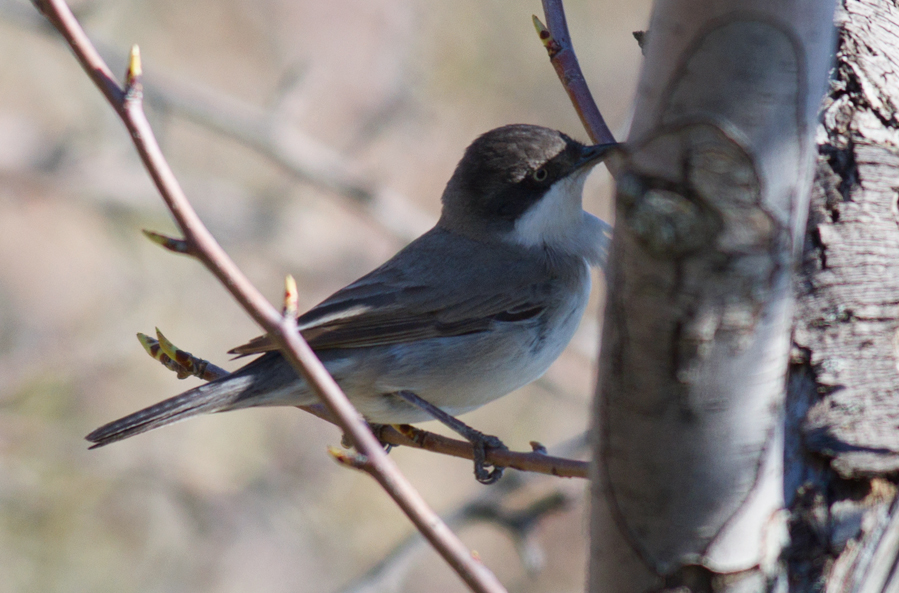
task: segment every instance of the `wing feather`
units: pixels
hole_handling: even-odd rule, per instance
[[[497,323],[522,321],[538,316],[545,308],[552,289],[553,274],[544,266],[515,252],[495,254],[479,269],[470,269],[471,249],[507,249],[501,246],[479,244],[456,236],[448,237],[449,231],[434,229],[414,242],[381,267],[339,291],[297,319],[299,330],[314,350],[341,348],[359,348],[490,331]],[[268,335],[258,337],[229,352],[241,356],[276,350]],[[440,265],[425,265],[439,260]]]

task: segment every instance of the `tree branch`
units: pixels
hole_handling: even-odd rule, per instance
[[[409,243],[433,225],[434,218],[407,197],[361,173],[362,166],[331,146],[291,126],[286,126],[276,106],[260,107],[246,103],[235,97],[190,81],[185,81],[156,70],[145,73],[144,101],[148,105],[166,114],[172,114],[224,136],[256,152],[299,180],[327,190],[347,199],[352,206],[361,210],[377,225],[392,236]],[[0,0],[0,18],[25,29],[47,34],[54,34],[48,23],[32,11],[22,12],[22,4],[8,0]],[[94,40],[93,44],[102,60],[114,70],[125,67],[118,48]]]
[[[555,490],[535,500],[521,510],[510,510],[506,502],[514,497],[518,497],[525,486],[530,482],[526,475],[518,474],[503,480],[493,488],[485,490],[479,495],[444,514],[445,520],[453,529],[459,530],[473,524],[484,523],[497,526],[506,532],[515,545],[522,563],[529,574],[534,575],[543,568],[543,553],[534,535],[534,529],[545,517],[563,510],[581,500],[581,495],[565,493],[561,490]],[[371,593],[399,589],[409,569],[414,554],[421,548],[422,540],[419,534],[413,533],[402,539],[378,562],[362,574],[340,588],[338,593]]]
[[[588,478],[588,462],[549,456],[539,444],[532,443],[534,450],[530,452],[519,452],[497,449],[487,450],[486,460],[496,467],[506,467],[523,471],[572,478]],[[228,371],[175,346],[157,329],[157,340],[139,332],[138,339],[148,354],[177,375],[179,379],[194,376],[209,381],[229,375]],[[471,443],[446,437],[407,425],[396,427],[389,425],[374,425],[373,430],[382,443],[395,446],[406,446],[473,461],[474,455]],[[302,410],[339,426],[338,422],[321,403],[310,406],[297,406]],[[181,246],[175,242],[173,250],[180,252]],[[171,250],[171,238],[166,238],[169,242],[163,244]],[[162,237],[154,233],[145,233],[157,237]]]
[[[360,167],[347,162],[346,158],[333,148],[290,126],[285,126],[283,120],[276,111],[258,108],[212,90],[176,82],[167,77],[154,75],[154,85],[145,92],[147,100],[161,109],[173,112],[188,120],[228,137],[253,150],[275,163],[297,178],[334,192],[349,199],[387,232],[405,242],[410,242],[433,224],[431,217],[406,197],[357,173]]]
[[[568,29],[562,0],[542,0],[546,21],[545,27],[536,16],[533,17],[535,26],[559,78],[592,141],[597,144],[614,143],[615,139],[605,122],[592,96],[576,57]]]
[[[35,0],[35,5],[65,37],[81,65],[119,115],[130,134],[143,162],[196,257],[219,279],[232,295],[265,331],[272,335],[285,357],[304,378],[321,399],[371,467],[371,473],[435,548],[473,591],[498,593],[506,591],[490,570],[473,557],[471,552],[430,508],[390,459],[364,421],[297,331],[295,319],[281,316],[251,284],[216,242],[194,211],[164,158],[143,111],[139,55],[133,50],[126,89],[121,88],[63,0]]]

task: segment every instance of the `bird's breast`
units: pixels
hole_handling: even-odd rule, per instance
[[[434,338],[370,349],[364,357],[354,359],[344,378],[335,375],[362,413],[372,421],[389,423],[422,421],[429,417],[389,394],[404,390],[410,391],[452,414],[461,414],[486,404],[539,378],[559,356],[574,335],[586,306],[590,289],[590,274],[586,263],[581,259],[577,266],[570,267],[554,284],[542,314],[526,319],[495,322],[490,330],[473,334]]]

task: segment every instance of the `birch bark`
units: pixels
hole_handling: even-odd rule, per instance
[[[764,591],[780,578],[779,557],[788,532],[783,496],[783,404],[790,342],[794,261],[803,241],[814,160],[816,119],[833,53],[833,2],[821,0],[717,2],[709,0],[660,0],[654,9],[627,150],[618,163],[616,214],[595,415],[598,453],[595,457],[590,588],[604,593],[656,590],[681,586],[710,591]]]

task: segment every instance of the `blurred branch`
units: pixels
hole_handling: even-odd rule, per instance
[[[592,96],[576,57],[568,29],[562,0],[542,0],[546,21],[545,27],[535,15],[533,18],[535,27],[549,55],[552,64],[575,109],[593,143],[614,143],[615,139],[605,122]]]
[[[868,519],[873,525],[867,526],[868,535],[859,543],[854,570],[851,574],[851,591],[858,593],[877,593],[895,591],[899,584],[899,497],[894,497],[892,503],[884,506],[876,515],[876,520]]]
[[[458,531],[472,524],[485,523],[495,525],[506,531],[514,543],[522,563],[528,573],[534,574],[542,570],[544,559],[542,550],[533,537],[534,529],[541,520],[572,505],[581,496],[556,490],[539,498],[521,510],[508,510],[504,503],[531,482],[530,476],[522,474],[509,474],[495,486],[443,515],[447,525]],[[420,549],[423,541],[419,535],[413,533],[396,544],[382,559],[363,574],[340,589],[338,593],[384,593],[388,591],[401,590],[402,580],[408,572],[415,553]],[[562,454],[571,455],[575,447],[560,446]],[[577,442],[583,446],[587,441],[582,439]]]
[[[145,74],[144,100],[160,111],[177,115],[205,128],[223,135],[253,150],[273,162],[298,179],[348,198],[356,207],[360,207],[375,223],[403,242],[408,243],[432,226],[435,219],[404,196],[359,173],[362,167],[347,156],[289,125],[282,117],[277,96],[267,108],[256,107],[219,91],[206,88],[194,83],[185,83],[155,71]],[[23,3],[12,0],[0,0],[0,17],[23,28],[45,33],[53,33],[52,29]],[[117,71],[126,67],[120,51],[102,43],[94,43],[100,56]],[[297,71],[279,86],[296,84],[302,73]]]
[[[550,456],[534,443],[534,452],[519,452],[497,449],[488,449],[486,460],[496,467],[506,467],[523,471],[572,478],[588,478],[588,462]],[[453,439],[406,425],[399,427],[388,425],[372,425],[373,432],[383,444],[395,446],[407,446],[454,457],[470,460],[475,459],[471,442]],[[137,337],[149,355],[182,378],[193,376],[209,381],[226,376],[229,372],[174,346],[157,328],[157,340],[140,333]],[[297,406],[303,410],[340,427],[339,422],[321,404],[310,406]]]
[[[142,107],[143,87],[140,61],[136,45],[132,51],[125,88],[121,88],[63,0],[35,0],[35,4],[67,41],[81,65],[123,121],[145,166],[181,230],[192,254],[212,272],[242,306],[277,343],[283,355],[303,377],[324,403],[361,454],[365,456],[369,471],[447,562],[473,591],[498,593],[506,591],[490,570],[473,557],[471,552],[430,508],[389,458],[362,418],[298,332],[295,318],[281,316],[246,278],[221,248],[196,215],[159,148]]]
[[[341,153],[288,125],[277,111],[268,110],[249,105],[224,94],[194,85],[185,85],[157,76],[152,85],[146,86],[146,99],[166,111],[177,114],[197,124],[226,136],[255,151],[274,162],[299,179],[349,198],[360,207],[379,225],[404,242],[413,240],[433,224],[433,219],[402,195],[377,184],[354,171],[361,169]]]

